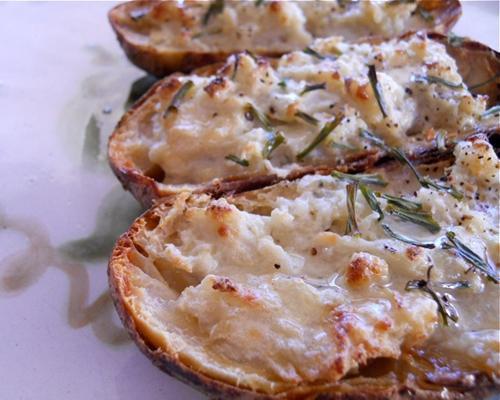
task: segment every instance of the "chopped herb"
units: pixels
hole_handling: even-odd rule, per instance
[[[361,129],[360,136],[370,141],[377,146],[388,152],[401,163],[407,165],[411,170],[423,188],[431,188],[448,193],[458,200],[462,200],[463,195],[451,186],[449,186],[440,183],[428,177],[423,177],[417,170],[406,156],[402,150],[386,145],[383,140],[367,130]]]
[[[439,130],[436,135],[435,139],[438,150],[443,151],[447,150],[446,149],[446,131],[442,130]]]
[[[322,55],[315,50],[310,47],[306,47],[303,51],[304,53],[309,55],[320,60],[323,60],[327,58],[326,56]]]
[[[236,77],[239,65],[240,60],[240,56],[238,53],[234,55],[235,60],[234,63],[233,71],[230,79],[234,81]]]
[[[261,125],[267,130],[271,130],[271,123],[268,117],[263,113],[258,110],[250,103],[246,103],[244,107],[245,113],[245,118],[250,121],[253,121],[254,119],[258,120]]]
[[[137,9],[134,9],[129,12],[129,14],[130,18],[134,21],[138,21],[148,14],[149,10],[149,8],[141,8]]]
[[[494,81],[499,78],[500,78],[500,73],[497,74],[487,80],[480,83],[469,86],[469,90],[473,90],[485,85]]]
[[[430,75],[414,75],[413,78],[414,81],[419,83],[438,84],[446,86],[453,89],[460,89],[464,88],[464,87],[463,83],[454,83],[439,77]]]
[[[207,25],[211,17],[221,13],[224,9],[224,0],[215,0],[210,3],[210,4],[207,11],[204,16],[202,21],[203,25]]]
[[[416,11],[417,11],[421,18],[425,20],[426,22],[430,22],[434,21],[434,17],[431,12],[428,11],[421,7],[421,5],[417,5]]]
[[[436,247],[434,242],[427,242],[416,240],[401,234],[394,231],[386,224],[380,224],[387,235],[402,242],[416,246],[430,249],[434,249]]]
[[[164,118],[166,118],[170,112],[177,112],[181,102],[188,92],[194,87],[194,83],[190,80],[189,80],[184,83],[176,93],[173,98],[170,104],[165,111],[163,115]]]
[[[388,204],[410,211],[420,211],[422,208],[422,204],[417,202],[412,201],[399,197],[387,194],[383,194],[379,196],[387,200]]]
[[[458,281],[454,282],[435,282],[435,283],[443,288],[450,289],[459,289],[470,288],[471,286],[470,282],[468,281]]]
[[[432,289],[431,285],[430,276],[430,272],[433,266],[430,266],[427,272],[427,280],[413,280],[409,281],[406,285],[405,290],[420,290],[430,295],[431,297],[436,303],[438,307],[438,311],[442,319],[444,325],[447,326],[449,325],[449,319],[456,323],[458,320],[458,314],[456,310],[445,295],[442,295]]]
[[[382,90],[381,86],[378,81],[375,65],[369,65],[368,76],[371,86],[378,104],[382,114],[385,119],[388,115],[386,109],[384,100],[382,96]]]
[[[349,151],[357,151],[358,149],[357,147],[347,144],[340,143],[332,141],[331,144],[331,146],[337,148]]]
[[[278,87],[279,86],[284,89],[288,87],[287,86],[286,80],[282,79],[284,80],[282,80],[278,83]]]
[[[271,155],[272,152],[280,145],[285,142],[285,138],[280,131],[276,133],[272,132],[269,138],[264,145],[262,152],[262,156],[264,159],[268,159]]]
[[[393,205],[389,205],[386,209],[387,212],[400,218],[405,221],[413,223],[422,226],[428,230],[432,233],[438,233],[441,229],[440,225],[435,221],[429,213],[420,211],[411,211],[404,208],[399,208]]]
[[[201,31],[192,35],[192,39],[197,39],[201,37],[206,36],[214,35],[222,33],[223,31],[221,28],[210,31]]]
[[[263,4],[265,0],[255,0],[255,6],[258,7]]]
[[[376,174],[350,174],[344,173],[337,171],[332,171],[331,176],[336,178],[353,182],[382,186],[386,186],[387,182],[383,180],[383,176]]]
[[[347,206],[348,216],[345,233],[345,235],[359,236],[360,232],[357,224],[355,210],[355,203],[357,194],[358,186],[358,182],[350,182],[346,187],[346,202]]]
[[[232,154],[230,154],[226,156],[225,159],[236,163],[237,164],[241,165],[239,166],[248,167],[249,165],[249,161],[245,159],[240,158]]]
[[[318,120],[312,116],[300,110],[297,110],[295,114],[295,116],[301,119],[307,123],[311,124],[316,126],[319,122],[319,120]]]
[[[341,122],[344,116],[342,113],[339,113],[330,121],[325,124],[318,134],[310,144],[295,157],[300,161],[305,157],[317,146],[328,137],[328,136]]]
[[[359,187],[361,192],[371,209],[376,212],[379,216],[378,221],[380,221],[384,218],[384,214],[375,195],[372,190],[362,183],[359,183]]]
[[[442,243],[442,249],[454,249],[457,255],[472,266],[476,270],[483,273],[492,281],[497,284],[499,283],[499,278],[496,272],[496,268],[492,265],[486,260],[482,258],[478,255],[471,249],[462,242],[458,240],[455,233],[449,230],[446,234],[447,241]]]
[[[403,4],[410,4],[415,3],[416,0],[391,0],[387,2],[387,5],[392,6]]]
[[[494,106],[485,111],[481,116],[481,118],[488,118],[492,116],[500,113],[500,105],[495,105],[497,106]]]
[[[460,47],[463,43],[465,39],[465,37],[463,37],[459,36],[452,32],[450,32],[447,36],[447,40],[449,44],[453,47]]]
[[[300,94],[301,96],[309,92],[317,90],[321,90],[326,89],[326,83],[322,82],[324,83],[310,85],[306,85],[305,87]]]

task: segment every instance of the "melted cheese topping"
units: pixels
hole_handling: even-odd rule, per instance
[[[323,176],[307,176],[297,181],[280,184],[232,198],[215,200],[205,195],[191,201],[188,194],[179,195],[173,207],[163,209],[132,237],[139,251],[128,257],[137,265],[128,278],[132,284],[128,300],[152,342],[174,354],[185,363],[212,376],[244,387],[273,392],[303,384],[334,382],[356,371],[370,360],[378,358],[402,358],[405,353],[417,352],[437,364],[461,371],[499,373],[499,288],[451,251],[440,248],[428,249],[407,244],[386,235],[372,210],[360,193],[355,203],[360,236],[344,235],[347,218],[346,182]],[[433,234],[421,227],[386,214],[384,221],[396,231],[421,240],[436,240],[450,230],[479,255],[487,254],[493,264],[499,266],[498,216],[499,164],[494,151],[486,141],[476,139],[456,145],[454,166],[444,171],[448,181],[458,184],[464,195],[461,202],[446,193],[420,187],[400,169],[382,172],[392,184],[383,190],[420,203],[441,226],[440,232]],[[437,305],[429,295],[419,290],[405,291],[408,280],[424,279],[431,264],[431,283],[436,291],[447,295],[459,315],[458,322],[446,327],[440,321]],[[454,282],[465,279],[471,283],[470,289],[445,289],[438,282]],[[386,199],[378,198],[382,208],[386,207]]]
[[[275,52],[282,53],[303,48],[309,44],[314,38],[338,35],[351,39],[373,35],[388,37],[395,37],[407,31],[420,29],[427,25],[419,10],[416,2],[399,4],[369,1],[349,2],[329,1],[265,1],[260,5],[256,5],[255,1],[225,1],[222,9],[211,11],[207,22],[203,23],[212,2],[206,1],[188,1],[184,4],[174,1],[163,2],[144,8],[145,14],[139,18],[132,14],[122,22],[130,25],[144,35],[148,43],[160,49],[177,49],[185,51],[206,52],[217,50],[229,53],[246,49],[258,52]]]
[[[180,100],[178,111],[163,115],[169,103],[154,96],[140,108],[154,108],[155,112],[144,112],[139,123],[140,136],[134,136],[125,143],[131,158],[161,167],[165,173],[164,183],[199,183],[235,175],[276,173],[282,176],[304,165],[332,164],[348,156],[373,148],[369,142],[360,138],[360,129],[367,129],[382,137],[388,144],[402,146],[408,151],[419,145],[433,146],[436,131],[443,130],[449,139],[463,136],[477,125],[485,108],[485,97],[475,97],[464,87],[450,87],[444,84],[418,81],[419,76],[437,77],[457,85],[463,82],[456,65],[442,44],[416,35],[405,41],[392,40],[378,45],[362,44],[349,44],[338,38],[317,40],[312,47],[325,58],[321,59],[303,52],[294,52],[282,57],[274,68],[263,60],[258,61],[247,55],[231,56],[219,76],[202,77],[194,76],[179,78],[178,89],[190,79],[195,86]],[[298,160],[297,155],[311,144],[324,126],[339,115],[343,116],[339,125],[302,159]],[[388,116],[384,118],[368,77],[368,65],[375,65],[381,94]],[[266,159],[264,151],[271,138],[279,132],[286,139]],[[269,119],[271,127],[267,127],[248,111],[249,104]],[[316,126],[299,117],[297,112],[303,112],[317,120]],[[248,167],[227,159],[228,154],[248,161]],[[306,91],[313,85],[320,85],[321,89]]]

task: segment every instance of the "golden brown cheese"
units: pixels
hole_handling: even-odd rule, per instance
[[[188,193],[180,195],[170,208],[158,208],[153,222],[133,235],[138,251],[131,257],[136,267],[130,277],[128,300],[141,326],[147,327],[148,338],[156,345],[167,349],[192,368],[239,386],[274,392],[299,384],[337,381],[376,358],[399,358],[415,352],[438,366],[445,366],[451,377],[466,372],[470,384],[474,385],[474,372],[484,372],[494,376],[499,370],[499,320],[498,287],[452,251],[438,247],[431,249],[410,245],[385,234],[376,214],[359,193],[354,204],[361,236],[344,235],[347,218],[346,182],[327,176],[307,176],[297,181],[279,184],[269,188],[227,199],[216,200],[204,195],[191,199]],[[465,178],[464,165],[471,186],[462,201],[445,192],[421,187],[414,180],[401,186],[402,171],[384,172],[391,183],[384,191],[421,204],[441,226],[440,232],[431,233],[419,226],[386,214],[384,221],[396,231],[418,240],[440,242],[446,232],[451,231],[481,257],[487,255],[497,275],[500,260],[498,242],[498,178],[487,189],[483,184],[488,173],[498,174],[498,159],[487,141],[477,138],[472,141],[457,143],[455,164],[443,173],[450,183]],[[457,311],[458,321],[444,327],[435,301],[422,290],[405,291],[407,281],[427,279],[431,264],[431,283],[437,292],[446,295]],[[455,289],[441,285],[467,280],[471,287]],[[379,196],[380,206],[385,210],[388,202]],[[468,193],[480,193],[480,200]],[[475,156],[468,156],[472,146]]]

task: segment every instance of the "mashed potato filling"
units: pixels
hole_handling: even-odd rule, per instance
[[[446,192],[421,187],[403,168],[378,171],[389,184],[377,190],[418,203],[439,225],[439,231],[431,233],[425,228],[387,213],[389,200],[381,196],[376,199],[385,213],[383,222],[359,192],[355,204],[359,235],[345,234],[348,213],[346,203],[346,181],[329,176],[314,175],[225,199],[213,199],[206,195],[180,194],[172,206],[160,205],[147,224],[132,236],[138,251],[131,256],[135,266],[130,276],[129,302],[142,326],[147,326],[149,339],[156,345],[167,349],[193,368],[234,384],[265,391],[280,391],[298,384],[334,382],[356,373],[371,360],[383,358],[402,360],[411,353],[426,358],[437,367],[445,365],[451,371],[465,371],[473,382],[475,372],[499,373],[499,321],[498,286],[451,249],[438,245],[450,231],[479,256],[488,260],[497,277],[499,264],[498,221],[499,160],[487,141],[477,138],[456,144],[454,165],[436,172],[449,182],[457,183],[463,197],[460,201]],[[445,322],[435,299],[423,290],[407,290],[408,281],[424,280],[456,311],[457,319]],[[394,231],[418,241],[436,243],[434,249],[407,243],[384,232],[382,222]]]

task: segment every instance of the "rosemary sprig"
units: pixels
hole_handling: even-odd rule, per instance
[[[240,158],[235,155],[231,154],[230,154],[225,157],[226,161],[227,160],[234,162],[239,165],[243,167],[247,167],[250,165],[248,160]]]
[[[446,131],[442,130],[439,130],[436,135],[435,139],[438,150],[443,151],[447,150],[446,149]]]
[[[359,183],[359,187],[361,192],[371,209],[377,213],[378,213],[379,217],[378,216],[378,221],[380,221],[384,218],[384,214],[376,197],[373,191],[364,184],[363,183]]]
[[[386,210],[389,214],[394,215],[405,221],[413,223],[422,226],[428,230],[432,233],[438,233],[441,229],[440,225],[435,221],[429,213],[420,211],[411,211],[404,208],[399,208],[393,205],[388,205]]]
[[[359,150],[357,147],[347,144],[340,143],[332,141],[331,144],[331,146],[339,149],[350,151],[355,151]]]
[[[308,123],[315,126],[319,123],[319,120],[308,114],[300,110],[297,110],[295,114],[296,117],[301,119],[307,123]]]
[[[240,54],[238,53],[237,52],[234,56],[235,60],[234,62],[233,71],[231,76],[231,80],[235,81],[236,77],[238,71],[240,60]]]
[[[271,130],[271,123],[269,119],[266,114],[263,113],[258,110],[250,103],[246,103],[244,107],[244,114],[246,119],[252,122],[255,118],[266,130]]]
[[[457,281],[453,282],[437,282],[433,283],[443,288],[450,289],[459,289],[470,288],[471,286],[470,282],[468,281]]]
[[[450,32],[447,36],[447,42],[453,47],[460,47],[463,43],[465,39],[465,37],[463,37],[459,36],[452,32]]]
[[[306,85],[305,87],[300,94],[300,96],[301,96],[309,92],[317,90],[322,90],[326,89],[326,84],[324,81],[323,83],[310,85]]]
[[[163,114],[163,117],[166,118],[170,112],[177,112],[181,102],[188,92],[194,87],[194,83],[190,80],[188,80],[181,86],[172,99],[172,101]]]
[[[218,29],[217,29],[209,31],[202,31],[198,32],[193,35],[192,34],[192,39],[197,39],[201,37],[206,36],[214,35],[222,33],[224,31],[220,28]]]
[[[272,152],[280,145],[285,142],[285,138],[280,131],[276,133],[272,132],[271,133],[269,138],[264,145],[262,152],[262,156],[264,159],[268,159],[270,157]]]
[[[452,89],[460,89],[464,88],[464,87],[463,83],[454,83],[439,77],[430,75],[414,75],[413,78],[414,81],[419,83],[438,84],[443,85]]]
[[[394,231],[386,224],[380,224],[387,235],[402,242],[416,246],[430,249],[434,249],[436,246],[434,242],[427,242],[416,240],[401,234]]]
[[[469,86],[469,90],[473,90],[485,85],[494,81],[499,78],[500,78],[500,73],[497,73],[497,74],[485,81]]]
[[[219,14],[224,10],[224,6],[225,4],[224,0],[215,0],[210,3],[210,4],[207,10],[207,11],[203,17],[203,25],[207,25],[212,16]]]
[[[389,6],[393,6],[403,4],[410,4],[415,3],[416,0],[391,0],[387,2],[388,7]]]
[[[431,297],[436,303],[438,307],[438,311],[445,326],[449,326],[449,319],[456,323],[458,320],[458,314],[455,308],[449,301],[446,295],[442,295],[433,289],[431,283],[431,278],[430,274],[433,267],[431,264],[427,271],[427,280],[412,280],[408,281],[406,285],[405,290],[420,290],[430,295]]]
[[[346,200],[348,216],[345,233],[345,235],[359,236],[360,234],[356,219],[355,207],[356,195],[357,197],[358,183],[356,182],[350,182],[346,187]]]
[[[318,134],[313,140],[307,147],[297,154],[296,158],[300,161],[304,158],[317,146],[328,137],[328,136],[341,122],[344,116],[341,112],[340,114],[335,115],[333,119],[325,124]]]
[[[456,254],[465,261],[472,266],[472,268],[479,271],[483,273],[492,281],[497,284],[499,283],[499,278],[497,274],[494,266],[490,265],[488,261],[482,258],[457,238],[455,233],[449,230],[446,234],[447,241],[442,242],[442,249],[454,249]]]
[[[382,90],[381,86],[378,81],[375,65],[368,65],[368,77],[373,91],[377,102],[384,118],[388,116],[384,100],[382,96]]]
[[[399,197],[387,194],[377,194],[381,197],[387,200],[388,204],[403,209],[410,211],[419,212],[422,208],[422,204],[417,202],[412,201]]]
[[[494,115],[499,114],[500,114],[500,105],[495,105],[497,106],[494,106],[485,111],[481,116],[481,118],[488,118]]]
[[[319,53],[315,50],[308,46],[302,50],[304,53],[309,55],[320,60],[325,60],[327,57]]]
[[[351,182],[355,182],[380,186],[387,186],[388,182],[384,181],[382,176],[378,174],[351,174],[343,173],[339,171],[332,171],[331,176],[342,180],[346,180]]]
[[[361,129],[360,136],[370,141],[390,154],[401,163],[407,165],[420,183],[423,188],[431,188],[448,193],[458,200],[462,200],[463,195],[451,186],[449,186],[440,183],[428,177],[423,177],[417,170],[406,156],[402,150],[386,145],[383,140],[367,130]]]

